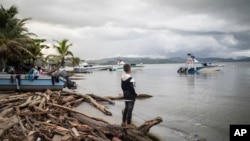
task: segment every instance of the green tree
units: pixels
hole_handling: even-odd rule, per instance
[[[78,57],[72,57],[68,59],[72,62],[73,67],[78,66],[80,63],[81,59]]]
[[[53,46],[56,50],[58,54],[59,55],[48,55],[46,58],[46,60],[49,60],[54,59],[55,62],[56,60],[60,62],[55,63],[58,64],[63,67],[65,67],[65,61],[67,58],[68,57],[74,57],[73,53],[68,49],[73,45],[70,42],[69,44],[67,39],[64,39],[60,41],[55,40],[56,44],[53,45]]]
[[[47,40],[43,39],[33,39],[33,43],[29,46],[27,48],[33,55],[32,60],[32,64],[35,65],[35,62],[38,60],[42,61],[43,63],[44,61],[44,54],[41,52],[45,49],[49,49],[50,47],[47,45],[43,43]]]
[[[0,11],[0,68],[6,67],[5,66],[6,62],[10,60],[22,60],[23,56],[23,54],[26,54],[32,57],[33,57],[33,55],[25,46],[30,43],[31,43],[31,39],[29,37],[30,35],[34,35],[33,33],[29,33],[27,28],[25,26],[26,22],[31,19],[28,18],[22,19],[15,18],[18,12],[17,7],[13,6],[12,5],[9,9],[5,9],[1,4]]]

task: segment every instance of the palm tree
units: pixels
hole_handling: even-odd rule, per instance
[[[56,55],[49,55],[45,57],[45,62],[49,64],[55,64],[57,67],[58,68],[62,67],[61,66],[61,64],[60,60],[61,60],[60,56]]]
[[[43,43],[47,40],[43,39],[33,39],[33,44],[32,44],[26,48],[33,54],[34,57],[32,57],[32,62],[33,60],[32,64],[35,65],[36,60],[39,60],[44,62],[43,57],[44,54],[41,52],[45,49],[49,49],[50,47],[44,44]],[[29,59],[28,57],[27,59]]]
[[[27,18],[23,19],[19,19],[14,16],[16,16],[18,12],[17,7],[13,6],[12,5],[9,9],[5,9],[1,4],[0,11],[0,66],[5,67],[6,62],[9,60],[22,60],[23,56],[23,54],[27,54],[29,56],[33,57],[33,54],[24,46],[32,42],[31,41],[29,37],[29,35],[34,35],[33,33],[29,33],[27,28],[25,26],[26,22],[31,19]]]
[[[68,61],[72,62],[73,67],[78,66],[80,63],[81,59],[78,57],[72,57],[68,59],[70,60]]]
[[[69,58],[74,58],[74,56],[72,52],[68,50],[70,49],[69,48],[73,45],[70,43],[69,44],[67,39],[62,39],[64,40],[60,41],[55,40],[56,44],[53,45],[53,46],[56,50],[58,53],[58,55],[52,55],[54,54],[49,55],[45,58],[46,62],[48,62],[56,65],[57,67],[54,69],[50,70],[47,74],[51,74],[55,71],[59,69],[61,67],[65,67],[65,60]]]
[[[54,45],[54,47],[57,51],[59,55],[58,55],[60,59],[60,64],[63,68],[65,65],[65,61],[66,57],[74,57],[73,53],[70,51],[69,52],[69,48],[73,45],[70,43],[69,44],[67,39],[63,39],[62,41],[57,41],[56,39],[56,43],[58,44]]]

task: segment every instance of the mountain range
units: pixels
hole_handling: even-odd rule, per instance
[[[158,64],[175,63],[184,63],[186,59],[186,58],[175,57],[169,58],[155,58],[143,57],[139,58],[131,57],[118,57],[120,58],[115,57],[113,58],[107,58],[95,60],[88,60],[86,61],[90,64],[94,64],[107,65],[116,64],[117,59],[123,60],[125,62],[129,64],[137,64],[141,63],[146,64]],[[245,62],[250,61],[250,57],[246,57],[230,58],[218,58],[213,57],[209,58],[195,58],[201,62],[237,62]]]

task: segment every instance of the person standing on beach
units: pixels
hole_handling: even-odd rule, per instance
[[[132,79],[131,72],[131,66],[129,64],[125,64],[123,67],[125,74],[122,75],[121,82],[121,87],[123,91],[123,95],[125,100],[125,109],[124,109],[122,121],[121,126],[124,127],[132,127],[131,122],[132,117],[132,113],[134,106],[135,100],[137,96],[137,92],[136,94],[134,87],[135,87],[135,81],[133,77]]]

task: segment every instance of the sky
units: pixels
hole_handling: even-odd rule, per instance
[[[250,0],[44,0],[40,1],[32,0],[0,0],[2,5],[7,8],[13,5],[17,6],[19,11],[18,18],[33,18],[27,24],[29,31],[34,33],[40,38],[46,39],[48,43],[52,44],[54,40],[68,39],[73,45],[71,50],[74,54],[82,59],[97,59],[111,57],[148,57],[157,58],[180,57],[186,57],[186,53],[192,53],[199,57],[231,57],[246,56],[250,57]]]

